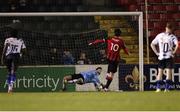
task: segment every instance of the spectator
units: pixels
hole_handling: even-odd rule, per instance
[[[59,59],[59,55],[58,50],[57,48],[51,48],[50,51],[50,63],[53,64],[59,64],[59,60],[57,59]],[[45,57],[47,55],[45,52]]]
[[[77,64],[82,64],[80,65],[85,64],[92,64],[92,62],[90,61],[91,60],[86,57],[86,53],[85,52],[81,52],[80,55],[79,60],[78,58]]]
[[[101,49],[100,51],[99,49],[100,57],[100,62],[98,63],[103,64],[107,64],[107,57],[105,49]]]
[[[74,64],[74,58],[69,50],[65,50],[63,54],[63,64],[67,65]]]
[[[27,11],[28,5],[27,7],[28,3],[27,5],[27,0],[19,0],[19,11]]]
[[[18,4],[18,0],[9,0],[8,2],[10,9],[10,11],[15,12],[17,11]]]
[[[27,6],[28,8],[27,4],[28,6],[27,1],[28,0],[9,0],[8,3],[10,8],[10,12],[17,12],[21,11],[19,12],[27,11]]]

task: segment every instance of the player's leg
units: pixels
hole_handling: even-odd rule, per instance
[[[108,89],[113,79],[114,75],[114,73],[110,72],[108,72],[106,77],[106,81],[107,80],[105,85],[104,88],[105,91],[108,91]]]
[[[19,62],[19,58],[20,58],[19,54],[14,54],[12,57],[11,67],[10,72],[11,77],[10,75],[10,79],[11,78],[10,80],[11,90],[10,89],[11,93],[13,89],[13,85],[16,79],[16,72],[18,68]]]
[[[68,75],[63,78],[62,89],[64,92],[66,90],[66,86],[68,82],[68,81],[72,80],[72,75]]]
[[[165,92],[168,92],[170,88],[170,87],[172,84],[172,69],[168,69],[170,68],[166,69],[167,74],[166,74],[165,87]]]
[[[12,79],[14,83],[16,79],[16,72],[18,68],[19,64],[20,56],[19,54],[16,54],[13,60],[14,64],[13,62],[14,66],[13,64],[13,70],[12,68],[13,72],[12,70],[13,78],[14,79]]]
[[[84,83],[84,79],[82,75],[80,74],[72,74],[74,75],[69,75],[64,77],[63,80],[63,85],[62,89],[65,90],[66,90],[66,85],[68,84],[72,84],[76,83],[79,84],[83,84]]]
[[[173,84],[172,77],[172,71],[174,63],[172,58],[168,59],[167,58],[166,65],[167,69],[166,70],[167,74],[166,75],[165,88],[165,92],[169,91],[170,88],[171,90],[171,85]]]
[[[8,83],[9,87],[8,92],[12,92],[13,90],[13,85],[16,79],[16,74],[17,66],[14,62],[13,60],[9,69],[8,79]]]
[[[68,82],[68,81],[72,80],[72,75],[68,75],[64,77],[63,80],[64,82]]]
[[[158,73],[156,79],[156,92],[160,92],[161,91],[161,87],[163,83],[162,77],[163,75],[163,71],[165,67],[165,60],[160,60],[158,63]]]
[[[119,65],[115,62],[109,61],[108,68],[108,70],[106,78],[107,81],[105,87],[104,85],[104,90],[107,91],[113,79],[114,75],[114,74],[117,70],[117,65]]]
[[[158,73],[156,79],[157,79],[156,84],[156,92],[160,92],[161,91],[161,87],[163,82],[162,78],[163,74],[163,69],[159,68],[158,69]]]
[[[83,83],[83,78],[81,74],[72,74],[74,75],[69,75],[64,77],[63,80],[65,83],[70,83],[68,84],[77,83]]]
[[[12,67],[12,59],[8,58],[7,57],[5,62],[8,70],[7,82],[8,84],[8,93],[11,92],[12,92],[12,87],[13,89],[12,85],[13,87],[12,78],[12,69],[11,71]]]
[[[69,83],[73,83],[82,84],[80,85],[84,84],[84,76],[83,78],[82,74],[73,74],[72,76],[72,80],[67,82]]]
[[[12,54],[6,57],[6,65],[8,69],[8,76],[7,80],[8,84],[8,92],[12,92],[13,88],[13,85],[16,79],[16,72],[18,67],[19,59],[20,58],[19,54]]]

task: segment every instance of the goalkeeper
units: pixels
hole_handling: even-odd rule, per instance
[[[102,88],[102,84],[101,84],[99,79],[98,77],[101,73],[102,72],[102,68],[101,67],[97,67],[96,70],[92,70],[83,72],[81,72],[78,74],[74,74],[66,76],[63,78],[63,84],[62,89],[64,92],[67,88],[66,89],[67,84],[76,84],[74,83],[82,85],[86,83],[93,83],[96,89],[96,90],[100,91]]]

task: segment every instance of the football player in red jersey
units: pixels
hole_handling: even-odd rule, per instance
[[[90,43],[89,44],[89,45],[93,45],[99,43],[107,43],[107,49],[106,53],[107,52],[108,68],[106,80],[107,80],[106,85],[104,85],[104,90],[107,91],[108,91],[109,86],[111,83],[113,79],[114,73],[118,72],[117,71],[117,67],[120,59],[120,50],[123,49],[125,53],[129,55],[128,49],[127,49],[123,40],[121,36],[121,30],[119,29],[115,29],[114,32],[115,36],[112,37],[108,39],[98,39]]]

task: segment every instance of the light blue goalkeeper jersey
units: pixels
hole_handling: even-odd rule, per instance
[[[100,79],[99,81],[98,75],[99,75],[96,70],[93,70],[89,71],[81,72],[80,75],[81,73],[84,78],[84,83],[94,83],[95,85],[99,85],[100,83]]]

